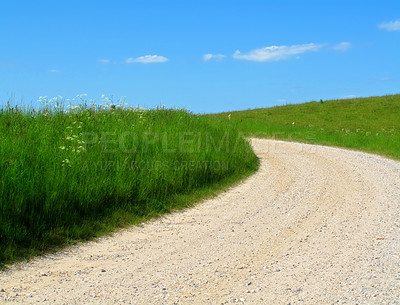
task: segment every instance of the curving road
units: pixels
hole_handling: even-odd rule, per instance
[[[189,209],[171,214],[138,227],[133,227],[110,236],[23,264],[19,264],[0,274],[0,302],[29,304],[302,304],[400,304],[400,162],[368,154],[333,148],[266,140],[252,139],[253,146],[261,161],[260,170],[245,181],[214,198]]]

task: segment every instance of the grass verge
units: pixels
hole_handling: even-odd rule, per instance
[[[41,111],[32,111],[9,107],[0,110],[0,266],[59,248],[64,245],[90,239],[112,231],[119,227],[137,223],[173,210],[187,206],[202,198],[212,195],[226,186],[242,179],[257,169],[258,161],[249,144],[232,124],[217,124],[213,118],[191,114],[183,110],[163,109],[150,110],[113,107],[106,109],[81,104],[67,112],[63,108],[46,105]]]
[[[390,95],[388,96],[361,98],[312,102],[302,104],[281,106],[243,111],[231,112],[231,120],[229,120],[228,113],[210,114],[215,120],[223,122],[230,121],[233,126],[241,131],[247,136],[277,139],[325,145],[342,147],[380,154],[391,158],[400,159],[400,95]]]

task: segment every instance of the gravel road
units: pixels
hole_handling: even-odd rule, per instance
[[[400,163],[373,155],[334,148],[256,139],[251,139],[255,151],[261,160],[260,170],[250,178],[225,192],[190,209],[170,214],[140,226],[130,228],[89,243],[75,246],[63,251],[14,266],[0,274],[0,302],[31,304],[278,304],[400,304]]]

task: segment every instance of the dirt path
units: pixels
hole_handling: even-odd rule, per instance
[[[172,214],[139,227],[134,227],[90,243],[73,247],[69,250],[13,267],[9,271],[0,273],[0,299],[26,304],[36,303],[47,304],[285,304],[400,304],[400,163],[371,155],[332,148],[263,140],[252,140],[256,153],[261,159],[261,169],[246,181],[213,199],[206,201],[191,209]]]

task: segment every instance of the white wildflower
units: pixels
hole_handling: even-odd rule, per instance
[[[71,165],[69,159],[64,159],[62,162],[62,166],[65,167],[63,166],[67,166],[71,167]]]

